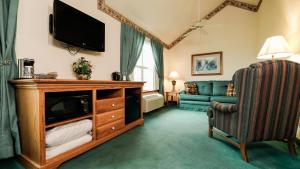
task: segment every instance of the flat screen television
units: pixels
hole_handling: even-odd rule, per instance
[[[53,28],[52,31],[53,37],[58,40],[67,44],[78,47],[94,51],[103,52],[105,51],[105,24],[98,20],[70,6],[58,0],[54,0],[53,7],[53,18],[52,22],[53,26],[49,26]]]

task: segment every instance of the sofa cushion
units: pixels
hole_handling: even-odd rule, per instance
[[[209,102],[196,101],[188,100],[181,100],[180,102],[181,106],[182,104],[197,105],[202,105],[209,106],[212,104]]]
[[[225,96],[212,96],[210,99],[211,102],[214,101],[222,103],[228,103],[235,104],[237,101],[237,97]]]
[[[212,82],[210,81],[200,81],[196,82],[196,83],[198,87],[198,93],[201,95],[212,95],[213,88],[212,87]]]
[[[226,96],[227,91],[228,83],[230,83],[230,81],[213,81],[213,96]]]
[[[192,95],[184,94],[180,94],[180,100],[189,100],[200,101],[204,101],[209,102],[210,100],[210,96],[200,95]]]

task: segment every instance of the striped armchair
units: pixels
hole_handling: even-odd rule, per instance
[[[280,60],[276,61],[266,61],[250,65],[248,68],[238,70],[233,76],[233,80],[238,99],[236,106],[231,104],[224,105],[217,102],[212,102],[211,107],[208,111],[209,123],[209,137],[213,137],[213,133],[223,136],[228,141],[240,149],[243,160],[248,161],[246,145],[253,142],[276,140],[287,141],[290,155],[296,155],[295,143],[296,139],[297,123],[299,118],[300,108],[300,64],[288,61]],[[235,142],[231,137],[235,138]],[[224,135],[225,132],[227,136]]]

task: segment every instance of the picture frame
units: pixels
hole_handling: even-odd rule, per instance
[[[201,76],[218,75],[222,75],[223,73],[223,52],[221,51],[217,52],[216,52],[197,54],[193,54],[191,58],[191,75],[194,76]]]

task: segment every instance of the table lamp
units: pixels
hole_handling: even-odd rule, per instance
[[[172,71],[171,73],[170,71],[169,78],[171,81],[172,79],[172,83],[173,87],[172,92],[175,92],[176,79],[177,80],[179,76],[177,72],[176,71]]]
[[[293,53],[290,48],[287,42],[283,36],[274,36],[269,38],[265,41],[265,42],[257,57],[259,59],[271,59],[273,60],[288,57],[293,55]]]

